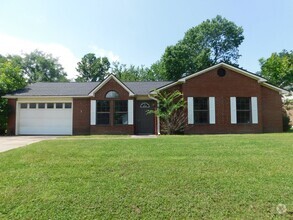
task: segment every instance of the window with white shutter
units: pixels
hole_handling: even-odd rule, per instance
[[[231,124],[257,124],[258,122],[258,110],[257,97],[230,97],[230,101],[231,119]]]

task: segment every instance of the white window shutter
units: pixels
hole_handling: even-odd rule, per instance
[[[92,125],[96,125],[96,100],[91,100],[91,109],[90,114],[91,112],[90,117],[90,124]]]
[[[134,116],[133,112],[134,108],[133,107],[133,100],[128,100],[128,125],[133,125],[133,114]]]
[[[252,124],[258,124],[258,108],[257,97],[251,97],[251,101],[252,115]]]
[[[237,123],[237,119],[236,104],[236,97],[230,97],[230,106],[231,120],[231,124],[235,124]]]
[[[193,97],[188,97],[187,100],[188,116],[188,124],[194,124],[194,110]]]
[[[215,118],[215,97],[209,97],[209,122],[210,124],[214,124],[216,123]]]

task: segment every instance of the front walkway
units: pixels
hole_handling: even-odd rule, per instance
[[[132,138],[157,138],[157,135],[131,135]]]

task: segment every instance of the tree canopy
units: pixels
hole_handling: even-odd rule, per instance
[[[284,50],[279,53],[272,53],[270,57],[266,59],[262,57],[259,61],[261,66],[261,75],[265,78],[271,83],[277,86],[285,88],[293,91],[293,51],[288,51]]]
[[[99,57],[97,58],[94,53],[88,53],[82,58],[80,62],[77,63],[77,67],[76,69],[80,74],[76,79],[77,82],[93,82],[103,80],[107,74],[110,68],[110,63],[107,57]]]
[[[12,62],[8,60],[3,60],[1,61],[0,62],[0,96],[5,95],[5,94],[24,87],[26,85],[26,81],[22,74],[21,69],[21,67]]]
[[[67,75],[64,70],[61,64],[59,64],[58,59],[53,57],[51,54],[47,54],[41,51],[37,50],[36,50],[32,52],[24,55],[23,59],[19,56],[11,56],[15,63],[16,62],[20,62],[22,67],[22,70],[24,74],[27,78],[29,83],[40,82],[65,82],[69,80],[66,77]]]
[[[139,66],[130,65],[129,68],[126,64],[122,64],[118,62],[113,62],[112,65],[111,69],[113,74],[118,78],[123,81],[154,81],[158,80],[156,73],[153,68],[148,68],[144,66],[143,65]]]
[[[5,95],[5,94],[21,88],[25,87],[26,83],[26,79],[22,76],[21,67],[21,66],[16,64],[16,63],[10,61],[6,58],[2,56],[0,56],[0,134],[4,134],[6,130],[8,115],[9,111],[9,107],[7,103],[7,99],[2,98],[1,96]]]
[[[25,87],[27,83],[42,82],[47,82],[68,81],[66,77],[66,73],[64,72],[63,68],[59,63],[57,58],[53,58],[51,54],[47,54],[41,51],[36,50],[32,52],[21,56],[17,55],[0,56],[0,134],[4,134],[6,130],[8,116],[10,109],[6,99],[2,98],[1,97],[6,94]]]
[[[244,39],[242,27],[239,27],[234,23],[218,15],[214,18],[210,20],[209,19],[190,29],[186,32],[184,38],[174,45],[167,47],[160,61],[165,69],[160,73],[161,77],[170,80],[176,80],[185,75],[188,75],[213,65],[220,62],[225,62],[237,66],[237,61],[240,56],[238,48]]]

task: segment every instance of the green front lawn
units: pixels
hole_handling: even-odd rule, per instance
[[[282,134],[232,135],[170,136],[147,139],[135,139],[128,137],[115,138],[69,139],[60,139],[45,141],[11,151],[0,153],[0,219],[145,219],[265,219],[280,218],[289,219],[293,218],[293,136],[291,132]],[[277,212],[276,208],[280,204],[284,204],[288,211],[282,215]]]

